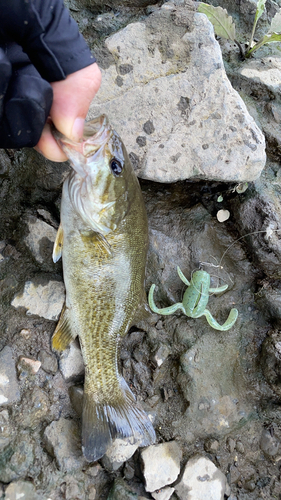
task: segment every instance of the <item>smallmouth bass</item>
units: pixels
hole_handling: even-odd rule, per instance
[[[61,207],[61,221],[54,247],[53,258],[55,263],[62,255],[64,280],[66,291],[66,302],[52,339],[52,345],[55,350],[64,350],[78,335],[85,365],[85,374],[82,422],[82,449],[87,461],[96,461],[102,457],[115,437],[134,437],[141,440],[140,445],[146,446],[155,442],[155,432],[147,415],[136,403],[134,396],[118,369],[118,342],[128,331],[135,317],[139,316],[146,303],[144,279],[148,240],[147,217],[140,187],[124,146],[118,134],[111,128],[105,115],[101,116],[85,124],[83,141],[72,142],[57,131],[53,131],[54,136],[69,159],[73,169],[63,184]]]

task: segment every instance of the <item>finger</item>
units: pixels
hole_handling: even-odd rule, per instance
[[[101,80],[101,73],[99,68],[96,63],[91,65],[67,76],[65,80],[52,83],[53,93],[53,104],[51,110],[50,115],[55,126],[60,132],[69,138],[77,141],[82,137],[83,133],[84,122],[91,103],[100,86]]]
[[[52,134],[50,124],[47,122],[44,127],[42,134],[39,141],[34,149],[40,153],[45,157],[50,160],[56,162],[63,162],[67,160],[66,156],[58,145]]]

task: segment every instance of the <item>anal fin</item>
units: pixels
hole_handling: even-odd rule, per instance
[[[68,310],[64,304],[64,306],[60,318],[52,338],[52,348],[58,351],[61,351],[67,348],[70,343],[76,338],[77,334],[73,334],[70,325]]]

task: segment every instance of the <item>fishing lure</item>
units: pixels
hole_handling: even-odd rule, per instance
[[[232,308],[227,319],[223,325],[221,325],[215,320],[210,312],[206,307],[208,303],[210,293],[218,294],[223,292],[228,288],[228,284],[215,288],[210,287],[210,275],[206,271],[200,270],[196,271],[189,282],[178,266],[177,271],[180,278],[188,287],[185,292],[183,298],[182,303],[177,303],[171,306],[164,308],[157,308],[154,301],[153,296],[155,288],[155,284],[152,285],[150,289],[148,299],[149,305],[152,311],[159,314],[166,315],[172,314],[179,309],[187,316],[193,318],[198,318],[202,316],[206,317],[207,321],[212,328],[222,331],[227,331],[233,326],[237,319],[238,315],[238,311],[236,308]]]

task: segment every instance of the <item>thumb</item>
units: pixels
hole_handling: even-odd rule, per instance
[[[67,76],[65,80],[51,83],[53,90],[53,102],[50,114],[52,120],[56,128],[63,134],[71,140],[78,141],[83,135],[84,122],[91,103],[101,84],[101,73],[98,65],[95,63],[89,66]]]

